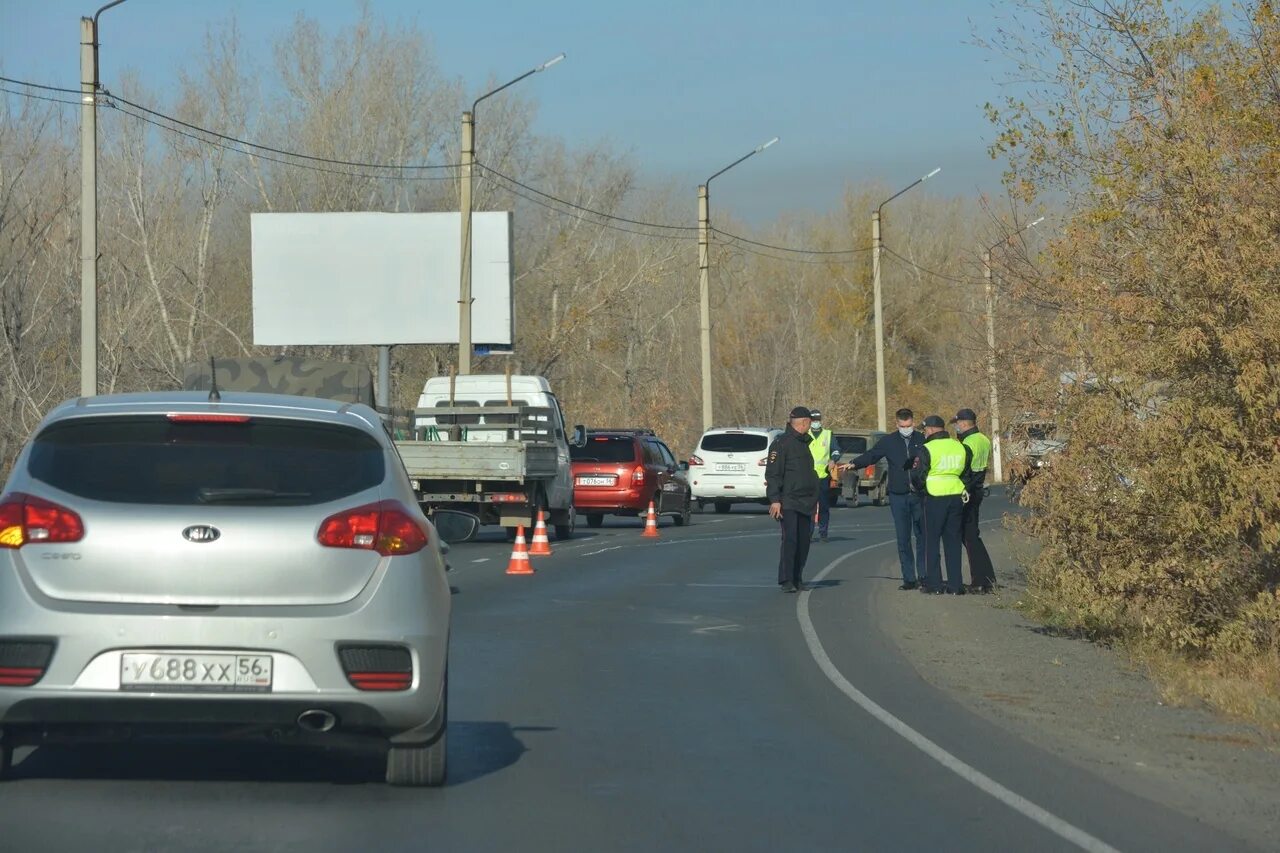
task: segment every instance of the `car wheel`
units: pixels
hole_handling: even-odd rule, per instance
[[[674,522],[676,526],[686,526],[691,524],[692,514],[692,500],[687,496],[684,506],[681,512],[674,517]]]
[[[414,745],[394,745],[389,748],[386,766],[386,783],[395,786],[424,787],[440,787],[445,783],[447,768],[448,681],[446,673],[443,691],[444,717],[440,731],[434,740],[426,744]]]
[[[567,513],[568,522],[564,524],[558,524],[554,525],[557,540],[567,540],[573,537],[576,527],[576,512],[574,507],[570,506]]]
[[[731,512],[731,506],[730,502],[718,501],[715,504],[715,510],[717,514],[725,514]]]
[[[597,513],[587,514],[586,518],[589,528],[599,528],[602,526],[604,518],[602,514]]]

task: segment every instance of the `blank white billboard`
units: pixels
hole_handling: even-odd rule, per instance
[[[254,344],[260,345],[374,345],[459,343],[460,213],[355,213],[252,213],[251,218]],[[473,213],[472,334],[473,344],[510,346],[513,342],[511,212]]]

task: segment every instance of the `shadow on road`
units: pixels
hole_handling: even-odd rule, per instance
[[[375,742],[337,741],[331,746],[310,737],[306,741],[216,740],[180,741],[161,739],[105,744],[51,744],[18,753],[9,784],[31,779],[316,783],[353,785],[383,782],[385,770],[385,750]],[[449,785],[464,784],[513,766],[527,749],[516,733],[553,731],[551,727],[514,727],[498,721],[454,721],[449,724]]]

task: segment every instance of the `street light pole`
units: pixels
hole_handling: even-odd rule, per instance
[[[882,213],[885,206],[889,203],[940,172],[939,166],[882,202],[872,214],[873,309],[874,313],[875,339],[878,429],[887,432],[887,408],[885,371],[881,271],[882,231]]]
[[[458,375],[468,375],[471,371],[472,343],[472,227],[473,181],[475,153],[474,136],[475,114],[480,102],[495,95],[534,74],[545,70],[563,60],[567,54],[562,53],[557,56],[477,98],[473,103],[471,110],[463,113],[460,160],[461,257],[459,299],[459,346]]]
[[[710,230],[709,207],[709,185],[712,180],[779,141],[778,137],[774,137],[715,173],[698,187],[698,253],[700,300],[700,332],[702,375],[702,414],[704,431],[713,426],[713,406],[711,352],[711,331],[709,285],[709,248]]]
[[[98,391],[98,317],[97,294],[98,251],[97,242],[97,179],[96,170],[97,136],[96,126],[97,92],[99,87],[98,66],[98,19],[101,14],[125,0],[113,0],[97,10],[92,18],[82,17],[80,23],[80,68],[82,99],[81,152],[82,156],[81,225],[81,374],[80,393],[82,397],[96,395]]]
[[[1044,217],[1040,217],[1017,231],[986,249],[982,255],[984,285],[986,306],[987,346],[987,372],[989,388],[990,422],[992,449],[992,461],[994,472],[994,483],[1004,482],[1003,471],[1001,429],[999,413],[998,390],[996,378],[995,307],[996,298],[993,283],[991,259],[991,253],[1014,237],[1034,227],[1043,221]]]

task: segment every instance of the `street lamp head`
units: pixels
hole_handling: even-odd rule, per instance
[[[556,56],[536,68],[535,71],[543,71],[560,62],[566,58],[566,54],[562,52]]]
[[[755,153],[758,153],[768,148],[773,145],[779,141],[779,137],[775,137],[755,149]]]
[[[922,177],[920,181],[925,181],[938,174],[942,170],[941,167],[937,167],[929,173]]]

